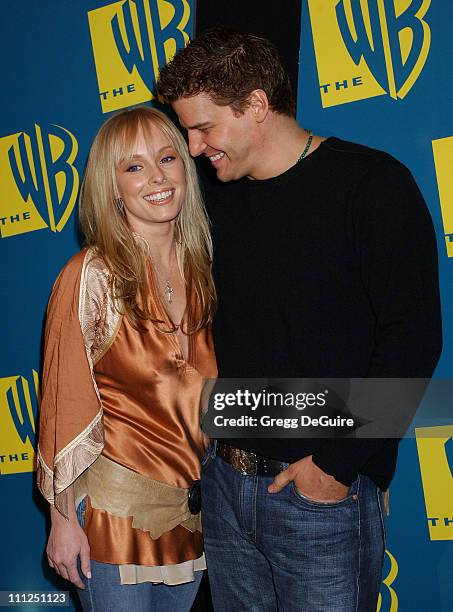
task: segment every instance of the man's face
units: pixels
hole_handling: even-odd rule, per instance
[[[216,170],[217,178],[224,182],[241,178],[245,176],[253,176],[253,168],[259,163],[258,152],[257,125],[251,107],[247,108],[243,114],[237,114],[230,106],[220,106],[216,104],[205,94],[199,94],[189,98],[181,98],[171,104],[178,116],[182,127],[187,128],[190,154],[194,157],[202,154],[208,157]]]

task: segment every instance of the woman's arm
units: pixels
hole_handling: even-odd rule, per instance
[[[77,566],[79,556],[83,574],[88,578],[90,573],[89,546],[86,535],[78,522],[75,510],[73,483],[81,474],[101,453],[103,446],[102,407],[93,371],[92,353],[96,346],[96,333],[101,332],[102,339],[106,334],[98,328],[108,288],[108,274],[101,263],[93,260],[91,251],[82,251],[71,259],[61,272],[56,282],[50,299],[46,326],[42,388],[42,399],[40,407],[40,435],[38,449],[38,487],[50,504],[52,525],[47,547],[47,554],[50,566],[59,574],[84,589]]]
[[[70,510],[66,490],[76,479],[101,453],[103,446],[102,406],[93,373],[91,351],[98,314],[96,299],[91,299],[91,286],[97,279],[96,271],[91,270],[91,251],[81,251],[68,262],[58,277],[49,300],[45,333],[39,427],[39,440],[37,452],[37,484],[43,496],[67,518]],[[81,319],[79,314],[82,307],[91,313],[91,320]]]
[[[69,580],[77,587],[83,589],[85,588],[78,571],[77,564],[77,558],[80,557],[80,561],[81,569],[86,578],[91,578],[90,567],[90,549],[87,537],[85,533],[79,524],[75,509],[73,485],[67,489],[68,495],[69,518],[67,519],[52,505],[50,506],[51,518],[51,529],[46,549],[49,565],[61,576],[67,580]]]

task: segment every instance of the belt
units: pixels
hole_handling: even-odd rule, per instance
[[[287,468],[287,463],[272,459],[263,457],[254,453],[228,445],[224,443],[218,442],[216,454],[223,460],[243,475],[276,476],[282,471]]]

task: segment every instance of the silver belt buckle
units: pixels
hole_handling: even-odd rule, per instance
[[[257,458],[255,454],[240,449],[232,449],[231,465],[243,475],[257,475]]]

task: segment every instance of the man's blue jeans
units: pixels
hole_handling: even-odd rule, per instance
[[[348,497],[334,504],[317,503],[302,496],[291,483],[277,494],[269,494],[266,489],[273,479],[269,477],[242,475],[215,454],[215,441],[209,448],[203,460],[202,479],[202,512],[207,564],[215,611],[273,612],[277,610],[292,612],[375,612],[380,585],[385,544],[381,492],[367,476],[360,476],[350,489]]]

